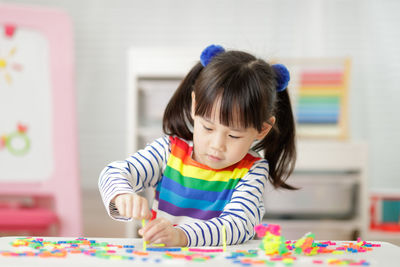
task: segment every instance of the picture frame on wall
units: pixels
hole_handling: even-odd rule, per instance
[[[288,68],[291,74],[291,79],[289,85],[289,93],[292,99],[293,109],[299,138],[309,139],[335,139],[344,140],[349,138],[348,109],[349,81],[350,77],[351,61],[349,58],[304,58],[302,59],[279,59],[278,62],[285,64]]]

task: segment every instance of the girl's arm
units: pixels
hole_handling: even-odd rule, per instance
[[[254,227],[261,222],[264,214],[264,206],[263,201],[266,188],[268,172],[268,164],[266,160],[262,159],[255,163],[249,171],[247,175],[240,180],[234,191],[230,202],[225,207],[220,216],[209,220],[190,223],[177,226],[185,232],[188,240],[188,246],[218,246],[222,245],[222,225],[225,225],[226,231],[226,241],[228,245],[240,244],[253,238],[255,233]]]
[[[106,167],[102,171],[99,178],[98,185],[102,199],[108,213],[112,218],[122,220],[128,220],[128,218],[121,216],[112,201],[117,195],[124,194],[132,194],[137,193],[149,187],[155,187],[159,181],[165,168],[168,157],[170,153],[170,142],[168,137],[164,136],[147,145],[144,149],[140,150],[130,157],[123,161],[118,161],[111,163]]]

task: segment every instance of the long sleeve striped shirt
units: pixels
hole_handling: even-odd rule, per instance
[[[254,226],[260,223],[264,213],[264,194],[268,176],[268,162],[253,152],[249,152],[241,161],[229,167],[219,170],[212,169],[199,163],[192,159],[193,144],[177,137],[165,136],[147,145],[144,149],[140,150],[126,160],[113,162],[103,169],[99,178],[99,189],[106,209],[111,217],[117,220],[130,220],[119,214],[115,206],[111,201],[116,195],[124,193],[137,193],[149,187],[155,188],[155,197],[152,207],[153,216],[166,218],[185,232],[188,240],[188,246],[217,246],[222,245],[222,226],[225,225],[227,244],[239,244],[254,238]]]

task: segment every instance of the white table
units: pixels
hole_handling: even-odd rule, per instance
[[[166,259],[163,255],[167,252],[149,252],[149,255],[143,256],[131,254],[134,258],[133,260],[109,259],[104,259],[92,256],[81,254],[69,254],[65,257],[61,258],[46,258],[22,256],[23,257],[9,256],[5,256],[1,255],[5,251],[26,251],[27,247],[13,247],[9,245],[19,237],[0,237],[0,265],[2,267],[38,266],[45,267],[50,266],[63,267],[94,266],[92,267],[111,266],[116,266],[120,267],[129,266],[162,266],[166,265],[173,266],[215,266],[222,265],[225,267],[233,266],[238,267],[243,266],[230,259],[226,259],[233,251],[244,250],[258,249],[259,251],[257,259],[268,259],[258,247],[261,242],[260,240],[252,240],[242,245],[232,246],[228,246],[226,252],[213,253],[214,258],[203,262],[198,262],[181,259]],[[326,264],[326,260],[334,258],[339,259],[344,259],[365,260],[371,264],[369,266],[391,267],[400,266],[400,247],[394,245],[386,242],[370,242],[381,245],[381,247],[376,247],[371,251],[360,253],[346,253],[342,255],[323,254],[312,256],[296,256],[297,259],[292,266],[338,266]],[[142,240],[138,239],[98,238],[86,238],[89,240],[94,240],[97,242],[106,242],[110,244],[121,245],[135,245],[134,251],[143,251]],[[53,237],[41,237],[46,241],[60,241],[75,240],[75,238]],[[120,249],[109,248],[117,251],[120,254],[126,251],[126,248]],[[324,264],[315,264],[312,260],[323,260]],[[281,262],[276,262],[274,266],[286,266]],[[339,246],[344,241],[335,241]],[[268,266],[256,264],[252,266]],[[188,253],[186,252],[171,252],[174,253]],[[202,253],[209,255],[211,253]]]

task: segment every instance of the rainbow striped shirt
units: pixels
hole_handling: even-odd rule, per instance
[[[251,151],[239,162],[229,167],[219,170],[212,169],[192,159],[193,144],[177,137],[166,136],[156,140],[124,161],[119,161],[109,164],[102,172],[99,179],[99,188],[106,208],[110,216],[118,220],[129,220],[120,215],[111,201],[117,194],[138,192],[148,187],[155,188],[155,198],[152,205],[153,213],[158,217],[166,218],[183,230],[186,234],[189,242],[188,246],[214,246],[222,244],[222,225],[226,225],[227,244],[236,244],[244,242],[254,237],[254,226],[260,222],[264,213],[263,196],[267,182],[268,168],[268,162]]]

